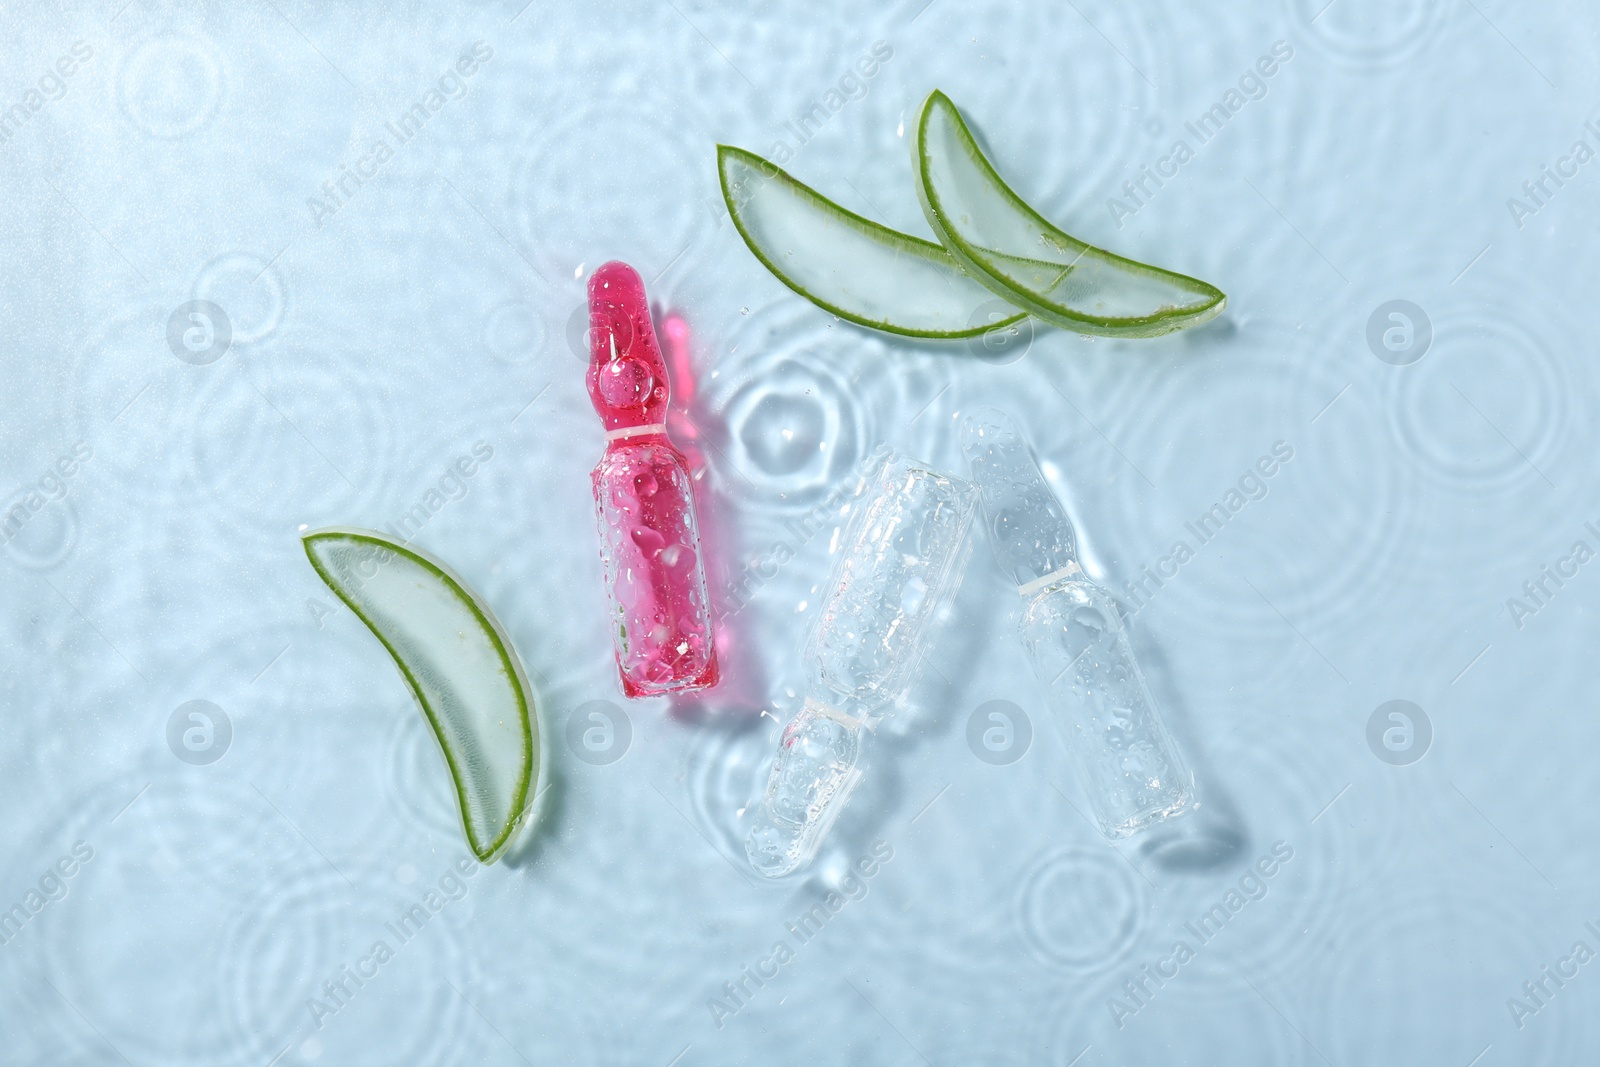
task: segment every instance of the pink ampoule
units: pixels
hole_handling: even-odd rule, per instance
[[[605,575],[613,613],[611,627],[624,694],[636,697],[682,692],[715,686],[719,676],[713,625],[688,464],[665,431],[669,394],[666,366],[659,348],[640,275],[628,265],[614,260],[595,271],[588,283],[591,358],[587,374],[588,392],[606,430],[607,449],[592,474]]]

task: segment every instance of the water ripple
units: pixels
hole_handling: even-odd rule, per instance
[[[265,340],[277,330],[286,312],[288,300],[285,282],[277,266],[252,252],[234,251],[216,257],[202,267],[195,278],[191,291],[192,299],[210,301],[223,308],[228,316],[234,344],[249,345]]]
[[[70,497],[41,501],[42,495],[35,486],[27,486],[0,501],[0,517],[26,513],[28,517],[25,524],[3,535],[4,552],[9,558],[27,569],[40,571],[49,570],[60,564],[71,552],[78,539],[79,525],[76,507]]]
[[[1160,903],[1160,915],[1178,932],[1184,922],[1195,923],[1232,890],[1247,895],[1261,893],[1220,930],[1206,947],[1195,946],[1202,958],[1193,965],[1198,971],[1241,969],[1255,977],[1297,972],[1335,921],[1325,905],[1351,888],[1355,829],[1346,821],[1318,816],[1339,791],[1335,772],[1318,772],[1310,741],[1279,735],[1263,741],[1260,729],[1212,738],[1204,754],[1213,774],[1222,776],[1216,784],[1227,790],[1241,843],[1232,863],[1199,871],[1179,871]],[[1255,867],[1260,858],[1272,856],[1280,843],[1294,854],[1265,879]],[[1152,858],[1160,862],[1161,834],[1142,846]],[[1199,783],[1204,804],[1206,782]]]
[[[1571,936],[1553,940],[1528,906],[1509,895],[1473,894],[1408,882],[1378,880],[1356,895],[1343,897],[1342,922],[1336,934],[1322,941],[1324,963],[1312,976],[1306,1000],[1322,1007],[1305,1018],[1306,1033],[1338,1063],[1468,1061],[1493,1042],[1496,1056],[1529,1065],[1578,1063],[1593,1044],[1593,1014],[1576,1011],[1573,990],[1557,996],[1548,1011],[1570,1016],[1564,1026],[1546,1026],[1547,1018],[1529,1017],[1518,1034],[1505,1000],[1522,995],[1521,982],[1539,977],[1540,964],[1554,965],[1581,938],[1596,947],[1578,919],[1571,921]],[[1418,1029],[1417,1018],[1426,1011],[1436,1018],[1442,1004],[1454,1006],[1452,1025],[1441,1031]],[[1428,960],[1429,986],[1418,986],[1414,969],[1420,960]]]
[[[69,442],[83,441],[95,452],[88,465],[98,472],[110,472],[98,482],[117,499],[140,508],[172,508],[181,497],[184,466],[181,450],[170,447],[166,435],[151,432],[151,427],[176,428],[186,424],[190,407],[205,382],[224,372],[226,362],[206,367],[182,366],[168,348],[165,329],[172,307],[145,302],[124,310],[95,330],[75,356],[68,380],[72,386],[60,393],[58,419]]]
[[[1434,340],[1425,357],[1393,377],[1389,390],[1397,442],[1425,475],[1444,488],[1473,495],[1498,494],[1520,484],[1545,480],[1588,415],[1590,405],[1544,333],[1552,323],[1536,330],[1528,321],[1533,308],[1518,317],[1483,315],[1474,304],[1433,310]]]
[[[1308,39],[1320,52],[1347,65],[1366,70],[1397,66],[1415,57],[1437,39],[1448,18],[1448,8],[1439,0],[1341,0],[1335,4],[1324,0],[1284,0],[1296,25],[1295,42]]]
[[[117,102],[124,116],[147,135],[168,140],[186,137],[207,124],[215,114],[224,94],[226,79],[217,43],[200,34],[188,31],[178,35],[146,38],[130,51],[117,72]]]
[[[337,342],[324,341],[328,348],[316,348],[286,364],[281,355],[256,366],[233,365],[223,374],[210,375],[190,417],[189,472],[231,537],[249,532],[278,546],[303,523],[314,526],[345,522],[356,502],[373,495],[394,472],[388,460],[392,452],[394,426],[382,403],[381,385],[367,380],[357,389],[347,362],[324,353],[341,350]]]
[[[481,893],[481,870],[464,879],[448,857],[435,853],[425,866],[401,867],[394,877],[359,876],[359,892],[326,867],[286,871],[264,882],[228,934],[224,981],[239,1032],[251,1035],[258,1050],[270,1057],[287,1045],[301,1063],[333,1050],[336,1062],[444,1062],[456,1055],[480,1020],[452,987],[467,985],[475,969],[465,949],[460,910],[468,907],[466,893]],[[438,888],[442,879],[457,896],[451,900]]]
[[[1039,1041],[1047,1044],[1058,1061],[1064,1063],[1092,1048],[1083,1061],[1133,1063],[1286,1065],[1321,1062],[1279,1012],[1284,1000],[1279,991],[1259,992],[1233,975],[1206,987],[1180,970],[1177,977],[1155,991],[1146,999],[1134,1000],[1125,988],[1131,974],[1112,974],[1089,986],[1055,991],[1060,1014],[1048,1014]],[[1278,1007],[1263,998],[1271,994]]]
[[[387,754],[384,763],[386,789],[391,799],[412,820],[434,838],[442,840],[455,840],[464,833],[459,806],[451,781],[450,772],[431,728],[424,721],[419,708],[396,716],[388,731]]]
[[[1079,849],[1057,852],[1040,859],[1024,876],[1013,907],[1021,933],[1027,947],[1048,964],[1072,971],[1096,971],[1118,965],[1131,949],[1146,907],[1140,887],[1144,884],[1111,849]]]
[[[749,488],[769,509],[793,512],[816,505],[845,478],[866,451],[872,428],[868,407],[844,374],[853,363],[848,347],[853,338],[808,305],[784,301],[753,313],[731,334],[727,354],[701,382],[702,405],[708,416],[699,428],[712,448],[711,462],[722,478]],[[872,347],[864,340],[857,351]]]
[[[695,135],[692,116],[658,109],[652,93],[629,96],[627,106],[582,96],[560,110],[562,117],[526,143],[510,194],[512,221],[518,235],[565,271],[595,265],[596,248],[607,258],[621,258],[636,264],[648,279],[664,270],[689,248],[696,234],[711,217],[696,197],[715,176],[710,138]],[[582,241],[563,242],[557,234],[583,233]],[[648,168],[648,181],[640,182],[639,166]]]
[[[72,840],[84,840],[94,852],[69,885],[69,895],[39,920],[41,941],[53,984],[125,1054],[154,1061],[245,1063],[250,1056],[230,1021],[228,1000],[215,976],[196,983],[149,982],[149,968],[165,964],[174,975],[221,969],[226,958],[215,951],[242,902],[241,866],[261,878],[288,857],[287,829],[270,825],[275,816],[252,818],[265,807],[249,791],[213,780],[204,786],[182,781],[186,776],[170,771],[143,789],[130,776],[94,789],[76,805],[75,826],[54,846],[62,852]],[[179,1015],[188,1021],[179,1033],[163,1023]]]

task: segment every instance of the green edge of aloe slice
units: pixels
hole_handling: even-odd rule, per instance
[[[1026,313],[1015,309],[995,309],[996,295],[966,273],[945,247],[874,223],[829,200],[757,154],[730,146],[718,145],[718,168],[724,197],[733,222],[754,255],[789,288],[830,313],[857,324],[900,335],[927,338],[962,338],[976,336],[1021,320]]]
[[[537,776],[541,783],[532,800],[542,793],[543,768],[534,702],[520,660],[498,621],[475,593],[440,560],[374,531],[333,528],[307,532],[302,539],[308,558],[321,578],[375,635],[389,653],[429,722],[451,774],[469,847],[481,862],[493,863],[511,843],[533,807],[528,790]]]
[[[1205,281],[1131,260],[1089,245],[1057,228],[1021,199],[996,173],[948,96],[935,89],[918,112],[911,144],[917,193],[927,219],[947,249],[966,270],[1000,296],[1047,322],[1081,333],[1117,337],[1153,337],[1208,321],[1224,310],[1226,295]]]

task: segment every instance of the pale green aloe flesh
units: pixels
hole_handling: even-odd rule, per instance
[[[328,528],[303,535],[303,544],[314,569],[384,645],[417,700],[438,741],[452,777],[469,846],[482,863],[492,863],[512,841],[532,806],[529,790],[542,763],[532,694],[518,656],[500,625],[479,598],[441,562],[427,554],[372,531]]]
[[[1081,333],[1120,337],[1151,337],[1208,321],[1224,310],[1226,295],[1207,282],[1118,256],[1084,243],[1052,225],[1007,186],[984,155],[951,100],[937,89],[926,100],[915,123],[911,146],[917,191],[928,221],[946,247],[969,273],[998,295],[1050,323]]]
[[[967,274],[947,250],[934,243],[876,224],[825,198],[760,156],[731,146],[718,145],[718,164],[724,196],[734,224],[756,257],[789,288],[836,316],[862,325],[897,334],[931,338],[969,338],[1020,321],[1026,313],[1012,308],[994,314],[995,294]]]

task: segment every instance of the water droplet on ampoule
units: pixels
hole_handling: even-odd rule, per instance
[[[599,378],[600,393],[609,405],[624,407],[641,405],[655,388],[656,383],[649,367],[640,360],[624,357],[613,359],[605,365]]]
[[[644,527],[635,527],[631,533],[634,543],[649,556],[653,557],[660,553],[665,546],[665,539],[657,531]]]
[[[1072,620],[1075,624],[1094,631],[1099,631],[1105,629],[1105,618],[1096,608],[1084,606],[1075,609],[1072,615]]]

